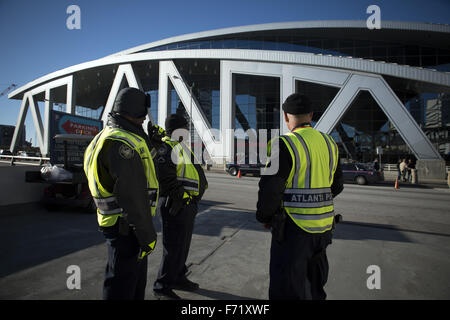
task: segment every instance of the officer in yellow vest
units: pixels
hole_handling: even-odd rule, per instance
[[[334,211],[333,200],[343,189],[343,180],[338,157],[338,148],[332,137],[311,127],[312,114],[312,105],[306,96],[292,93],[283,104],[284,118],[290,133],[279,137],[279,171],[273,175],[264,175],[260,178],[256,217],[266,229],[272,229],[270,269],[269,299],[326,299],[326,294],[323,288],[328,278],[328,263],[326,255],[326,247],[332,242],[331,230],[334,224]]]
[[[147,255],[151,253],[155,247],[157,238],[151,215],[155,213],[159,186],[152,157],[156,154],[148,137],[142,128],[142,124],[148,112],[150,104],[149,96],[134,87],[120,90],[116,98],[106,126],[92,141],[85,151],[84,160],[84,168],[88,181],[91,193],[97,206],[97,214],[99,229],[103,232],[108,248],[108,260],[105,273],[103,292],[103,299],[144,299],[147,275]]]
[[[176,114],[170,114],[164,123],[168,135],[162,140],[166,143],[165,148],[159,147],[156,161],[159,172],[165,172],[164,177],[161,173],[161,183],[171,188],[161,188],[161,194],[160,209],[162,220],[163,244],[163,255],[157,279],[154,284],[154,295],[159,299],[181,299],[172,289],[190,291],[196,291],[200,285],[189,280],[186,276],[187,268],[185,263],[190,249],[195,217],[198,211],[198,204],[208,186],[205,174],[201,166],[195,159],[192,152],[186,144],[182,142],[182,137],[173,140],[169,137],[178,129],[187,129],[189,123],[183,116]],[[172,175],[176,176],[176,183],[171,179]]]

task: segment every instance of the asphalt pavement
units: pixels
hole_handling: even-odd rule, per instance
[[[444,188],[418,187],[402,187],[397,191],[391,185],[364,186],[345,184],[345,191],[335,199],[335,211],[343,215],[345,221],[337,226],[332,245],[327,249],[330,271],[326,290],[329,299],[450,299],[450,190]],[[95,216],[70,208],[49,212],[35,204],[0,207],[0,299],[100,299],[106,256],[106,244],[97,229]],[[196,220],[190,254],[188,258],[189,278],[201,285],[196,293],[176,291],[184,299],[267,299],[269,279],[268,274],[271,235],[255,219],[258,177],[237,178],[218,173],[208,173],[209,188],[200,204],[200,210]],[[151,288],[156,276],[162,253],[161,241],[149,259],[147,299],[154,299]],[[71,288],[71,266],[79,267],[81,277],[80,288]],[[373,289],[374,269],[379,271],[377,286]],[[161,240],[159,217],[155,217],[155,224]]]

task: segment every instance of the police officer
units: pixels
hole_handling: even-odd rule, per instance
[[[183,116],[176,114],[170,114],[164,123],[168,135],[162,139],[166,145],[158,150],[157,162],[158,170],[161,174],[161,180],[164,184],[164,188],[161,188],[161,194],[160,209],[162,220],[163,244],[164,250],[157,279],[154,284],[154,296],[159,299],[181,299],[172,289],[194,291],[198,289],[199,285],[189,280],[186,276],[187,268],[185,264],[189,252],[195,217],[198,211],[198,203],[207,188],[207,181],[201,165],[197,162],[188,146],[182,142],[182,135],[176,141],[170,138],[174,131],[188,128],[188,122]],[[171,175],[176,175],[176,181],[174,185]]]
[[[155,247],[157,238],[151,215],[155,213],[159,186],[152,157],[155,152],[148,137],[142,129],[142,124],[148,112],[150,104],[149,96],[134,87],[120,90],[116,98],[106,126],[92,141],[85,151],[84,160],[84,168],[88,181],[90,191],[97,206],[97,215],[99,227],[105,237],[108,249],[108,256],[103,289],[103,299],[144,299],[147,275],[147,255],[151,253]]]
[[[331,136],[313,129],[311,125],[312,115],[312,105],[307,97],[296,93],[289,96],[283,104],[284,118],[290,133],[279,137],[279,171],[274,175],[265,175],[260,179],[256,217],[266,229],[272,229],[270,269],[269,299],[326,299],[326,294],[323,288],[328,278],[328,263],[326,255],[326,247],[332,242],[331,230],[334,224],[334,215],[333,198],[343,190],[343,181],[338,156],[338,148]]]

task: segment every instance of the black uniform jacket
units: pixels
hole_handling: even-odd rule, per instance
[[[98,161],[98,171],[100,182],[108,191],[113,193],[116,197],[119,205],[123,209],[125,218],[129,225],[133,227],[140,245],[145,246],[156,240],[156,234],[153,223],[147,190],[147,180],[141,158],[138,153],[134,151],[121,142],[113,140],[107,140],[99,154]],[[152,150],[148,137],[141,126],[137,126],[126,119],[116,114],[111,113],[108,118],[107,126],[120,128],[138,135],[147,141],[149,146],[149,150]]]
[[[177,176],[176,171],[176,164],[172,160],[171,155],[172,151],[172,147],[165,143],[158,148],[158,154],[155,163],[158,168],[160,184],[161,183],[160,196],[165,197],[169,197],[176,201],[182,201],[184,189],[181,181],[176,180]],[[192,162],[199,176],[199,195],[193,200],[199,201],[202,197],[207,187],[207,180],[203,169],[200,164],[196,164],[191,156]]]
[[[257,207],[256,218],[262,223],[270,224],[273,216],[280,208],[287,179],[293,165],[291,156],[285,143],[279,137],[279,171],[274,175],[264,175],[260,178]],[[338,160],[338,163],[331,189],[334,198],[343,190],[343,177],[341,167]]]

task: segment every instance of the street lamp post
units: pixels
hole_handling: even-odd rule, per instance
[[[191,86],[187,85],[189,87],[190,95],[190,108],[189,112],[190,114],[189,131],[189,145],[191,149],[192,147],[193,140],[192,135],[192,121],[193,117],[192,110],[192,100],[193,102],[192,94],[193,88],[195,84],[194,81]]]
[[[187,83],[186,85],[189,89],[190,94],[190,98],[189,115],[190,120],[189,123],[189,146],[192,148],[192,108],[193,96],[192,98],[193,87],[195,86],[195,82],[192,82],[192,84],[190,87]],[[175,75],[173,78],[178,80],[182,80],[183,81],[181,78]]]

